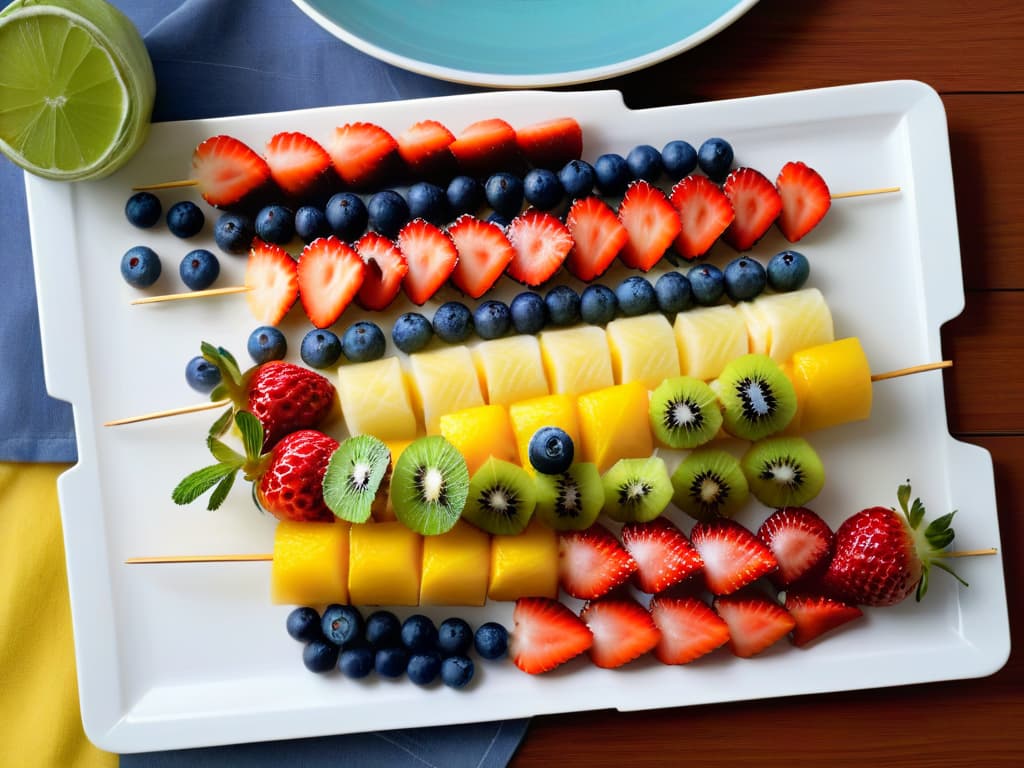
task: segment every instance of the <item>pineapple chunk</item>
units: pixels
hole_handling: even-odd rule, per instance
[[[579,445],[579,432],[577,411],[575,398],[565,395],[550,395],[512,404],[509,409],[509,415],[516,442],[519,462],[531,475],[534,471],[528,457],[528,446],[532,437],[540,427],[553,426],[563,429],[570,437],[575,445]]]
[[[725,305],[691,310],[677,314],[674,326],[681,374],[708,381],[716,379],[729,361],[748,353],[747,328],[743,317],[734,307]]]
[[[422,562],[422,537],[399,522],[369,523],[352,526],[349,539],[349,570],[348,577],[349,597],[353,605],[417,605],[419,600]]]
[[[341,366],[338,370],[338,391],[342,411],[351,435],[370,434],[384,441],[413,439],[417,433],[417,421],[401,367],[397,358],[391,357],[375,361]]]
[[[482,405],[441,416],[439,424],[440,433],[464,456],[470,476],[491,456],[507,461],[516,462],[519,457],[508,413],[503,405]]]
[[[595,463],[602,474],[621,458],[645,458],[650,456],[654,448],[653,438],[649,422],[649,399],[646,387],[640,382],[618,385],[580,396],[577,401],[581,441],[577,445],[577,456],[579,460]]]
[[[439,434],[441,415],[484,404],[481,388],[469,350],[464,346],[452,346],[438,350],[413,354],[409,356],[414,399],[422,415],[427,434]]]
[[[539,336],[543,363],[551,393],[576,395],[614,385],[610,351],[605,333],[600,327],[582,326],[574,328],[542,332]]]
[[[679,357],[672,327],[662,314],[650,314],[634,317],[617,319],[606,325],[606,333],[610,351],[615,382],[621,384],[637,381],[642,383],[649,389],[655,389],[666,379],[680,376]]]
[[[424,537],[423,550],[422,582],[420,592],[420,603],[426,605],[463,605],[482,606],[486,600],[490,569],[491,542],[488,534],[461,519],[449,532],[440,535]]]
[[[550,394],[542,363],[540,345],[534,336],[518,335],[510,337],[482,342],[473,349],[472,354],[485,399],[489,404],[508,405],[515,402]]]
[[[331,523],[282,521],[277,526],[274,542],[274,554],[271,575],[271,599],[273,603],[307,606],[348,602],[349,539],[350,525],[342,521]]]
[[[502,601],[512,601],[522,597],[543,597],[556,598],[558,590],[558,542],[556,532],[537,520],[533,520],[523,532],[517,535],[492,537],[490,557],[491,566],[488,595],[491,600]]]
[[[746,324],[749,341],[749,352],[767,355],[780,364],[786,363],[795,352],[809,347],[834,341],[833,320],[825,299],[819,290],[811,288],[787,293],[765,294],[750,302],[741,302],[738,306]]]
[[[793,382],[798,400],[798,416],[795,420],[801,433],[869,418],[872,406],[872,384],[869,363],[857,338],[848,338],[801,350],[794,354],[789,365],[783,367]]]

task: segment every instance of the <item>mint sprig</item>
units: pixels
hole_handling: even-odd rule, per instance
[[[191,504],[213,488],[212,493],[207,505],[208,510],[216,510],[223,504],[234,484],[238,471],[242,470],[246,479],[255,482],[266,469],[271,454],[261,454],[263,439],[263,428],[261,422],[252,414],[246,411],[238,411],[234,416],[234,421],[241,434],[245,455],[238,453],[212,433],[207,439],[207,447],[217,463],[202,468],[186,476],[172,491],[172,500],[179,505]]]

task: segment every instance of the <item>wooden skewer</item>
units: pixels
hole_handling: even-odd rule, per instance
[[[252,290],[252,286],[234,286],[228,287],[173,294],[153,296],[134,300],[130,304],[135,305],[157,303],[187,299],[192,299],[224,295],[243,293]]]
[[[888,187],[851,191],[832,194],[830,199],[842,199],[865,196],[894,193],[902,189],[898,186]]]
[[[998,551],[995,547],[975,550],[955,551],[942,554],[938,557],[945,558],[955,558],[996,555]]]
[[[189,187],[198,185],[198,180],[194,179],[182,180],[146,185],[132,187],[132,191],[148,191],[164,189]]]
[[[229,405],[231,400],[220,400],[207,403],[203,403],[171,409],[105,422],[104,427],[117,426],[173,416],[216,409]]]
[[[953,363],[950,359],[941,361],[913,366],[897,370],[871,375],[871,381],[874,382],[910,375],[921,372],[952,367]]]

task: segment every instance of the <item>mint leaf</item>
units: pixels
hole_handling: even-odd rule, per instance
[[[227,430],[232,421],[232,417],[234,413],[233,407],[229,406],[214,423],[207,434],[212,437],[221,437]]]
[[[237,475],[233,472],[225,477],[219,482],[209,500],[207,509],[211,511],[218,509],[223,503],[231,489]]]
[[[241,433],[246,456],[253,460],[259,457],[262,452],[264,433],[262,424],[252,413],[243,410],[236,413],[235,422]]]
[[[245,457],[235,451],[222,441],[212,435],[207,438],[207,445],[211,453],[219,462],[232,465],[239,469],[244,463]]]
[[[219,463],[218,464],[205,467],[190,474],[179,483],[172,493],[172,499],[176,504],[181,505],[192,503],[228,475],[237,472],[237,467]]]

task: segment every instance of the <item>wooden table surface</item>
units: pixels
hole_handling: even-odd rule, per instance
[[[1024,497],[1024,4],[1017,0],[896,0],[763,0],[726,31],[695,49],[647,70],[587,87],[620,89],[629,107],[640,108],[891,79],[917,79],[940,92],[948,117],[966,298],[965,312],[942,328],[943,352],[956,366],[944,374],[949,426],[956,438],[983,446],[993,454],[1012,636],[1024,634],[1024,605],[1021,601]],[[605,711],[536,718],[511,765],[516,766],[662,766],[686,763],[697,766],[862,766],[869,762],[886,767],[1024,766],[1024,659],[1018,646],[1003,669],[990,678],[896,688],[632,713]]]

